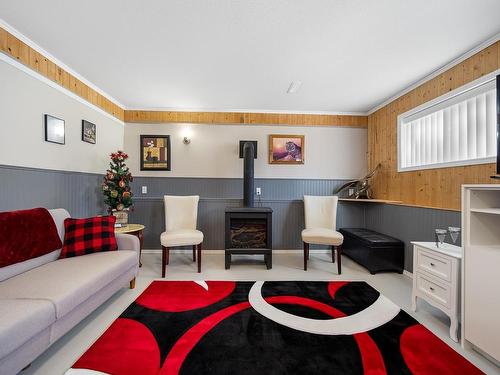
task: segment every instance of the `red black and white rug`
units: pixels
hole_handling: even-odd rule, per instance
[[[207,374],[215,375],[342,374],[470,374],[482,374],[478,369],[388,299],[364,282],[263,281],[251,282],[209,281],[154,281],[121,315],[72,367],[66,374],[161,375],[180,375]]]

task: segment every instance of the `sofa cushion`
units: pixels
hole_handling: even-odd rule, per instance
[[[57,230],[56,226],[48,210],[44,208],[37,208],[33,209],[5,212],[0,213],[0,267],[4,267],[44,255],[59,249],[62,245]]]
[[[33,337],[47,328],[55,322],[55,309],[53,304],[49,301],[44,300],[12,299],[0,299],[0,344],[0,358],[4,357],[18,348]]]
[[[17,298],[44,299],[52,302],[55,307],[57,319],[61,318],[101,289],[125,272],[138,265],[138,255],[136,251],[121,250],[116,251],[96,253],[78,257],[61,259],[41,266],[6,280],[0,284],[0,298]]]
[[[101,216],[92,218],[78,219],[68,218],[64,220],[65,232],[64,241],[64,245],[59,258],[73,257],[97,252],[117,250],[117,244],[114,231],[114,225],[116,221],[116,217],[112,216]]]

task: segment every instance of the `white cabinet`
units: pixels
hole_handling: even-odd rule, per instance
[[[500,361],[500,185],[462,185],[462,222],[464,257],[462,269],[463,274],[462,287],[462,316],[463,338],[462,344],[466,347],[471,344],[497,361]]]
[[[462,248],[445,243],[437,247],[435,242],[412,242],[414,251],[413,254],[413,275],[412,308],[416,312],[416,301],[417,297],[424,299],[432,305],[446,313],[450,318],[450,336],[454,341],[458,342],[458,338],[457,334],[458,326],[460,287],[460,261],[462,257]]]

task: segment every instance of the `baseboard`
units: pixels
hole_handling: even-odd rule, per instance
[[[272,254],[281,254],[303,252],[303,249],[274,249]],[[225,251],[222,249],[203,249],[203,254],[221,254]],[[311,253],[329,254],[332,251],[329,249],[310,249]],[[161,253],[162,249],[143,249],[142,252],[144,254],[152,254]],[[190,253],[193,251],[190,249],[173,249],[169,251],[172,253]]]

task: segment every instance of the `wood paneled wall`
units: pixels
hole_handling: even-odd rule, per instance
[[[96,91],[44,56],[4,29],[0,27],[0,51],[15,59],[54,82],[76,94],[90,103],[98,107],[117,118],[124,121],[124,109],[123,109]]]
[[[125,110],[125,122],[138,123],[197,123],[220,124],[241,124],[286,125],[317,126],[339,126],[367,128],[367,116],[341,115],[294,114],[270,113],[253,113],[231,112],[189,112],[167,111],[145,111]]]
[[[471,166],[434,169],[397,173],[397,119],[398,115],[500,68],[500,40],[448,70],[395,100],[374,113],[368,116],[368,164],[370,169],[381,163],[382,167],[373,181],[374,196],[380,199],[401,200],[405,204],[418,206],[459,210],[461,206],[461,185],[468,183],[495,183],[499,180],[493,180],[489,177],[495,173],[495,164],[487,164]]]

